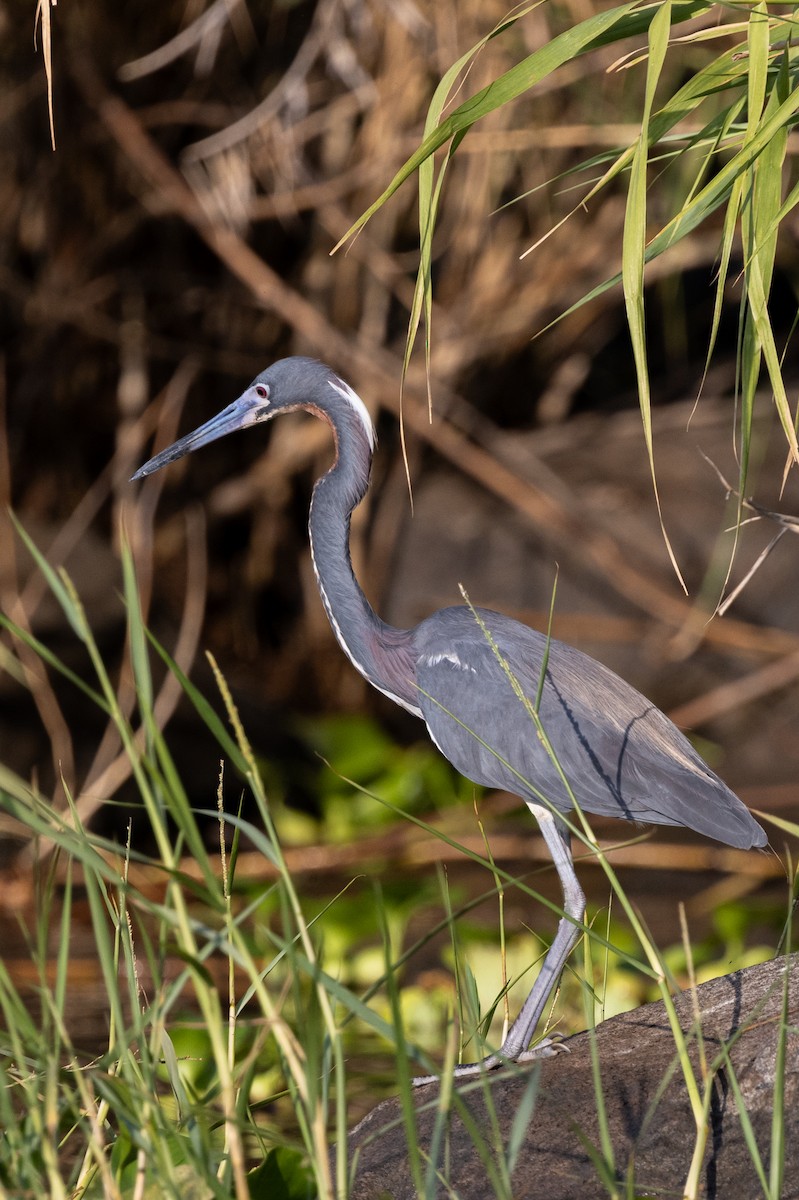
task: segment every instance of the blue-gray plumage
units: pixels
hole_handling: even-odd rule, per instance
[[[146,463],[132,478],[139,479],[226,434],[264,422],[283,412],[304,409],[324,418],[333,429],[336,451],[335,464],[315,485],[309,519],[312,558],[322,600],[339,643],[355,667],[376,688],[425,721],[433,742],[458,770],[478,784],[505,789],[522,797],[536,818],[554,860],[564,893],[564,915],[532,990],[498,1052],[479,1064],[459,1067],[459,1075],[535,1055],[528,1048],[551,991],[579,935],[585,901],[573,868],[567,827],[558,815],[572,810],[571,792],[582,809],[592,814],[687,827],[738,848],[763,847],[767,835],[732,791],[710,770],[683,735],[649,700],[600,663],[499,613],[460,606],[440,610],[409,631],[392,627],[378,618],[355,580],[349,553],[350,514],[367,490],[376,435],[363,401],[328,367],[309,358],[288,358],[263,371],[235,403]],[[558,761],[559,771],[538,730],[532,710],[538,699],[537,716]]]

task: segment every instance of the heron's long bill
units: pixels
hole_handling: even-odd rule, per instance
[[[152,458],[136,471],[130,480],[135,481],[143,478],[176,461],[187,454],[240,429],[245,428],[263,419],[263,401],[253,396],[251,388],[236,400],[197,429],[185,435],[170,446]]]

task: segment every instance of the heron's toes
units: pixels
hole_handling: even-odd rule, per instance
[[[551,1037],[545,1038],[535,1045],[522,1053],[516,1061],[523,1063],[537,1060],[535,1059],[554,1057],[560,1053],[570,1053],[570,1049],[561,1034],[555,1034]]]
[[[516,1063],[521,1064],[545,1058],[554,1057],[561,1052],[570,1053],[570,1049],[561,1035],[557,1033],[540,1041],[533,1047],[525,1051],[514,1059],[506,1058],[499,1052],[491,1055],[479,1062],[459,1065],[455,1067],[453,1074],[456,1079],[469,1078],[504,1067],[511,1067]],[[412,1081],[414,1087],[424,1086],[429,1083],[440,1081],[440,1077],[436,1075],[414,1077]]]
[[[424,1086],[430,1083],[440,1083],[440,1075],[430,1075],[413,1077],[411,1082],[413,1087],[419,1087]]]

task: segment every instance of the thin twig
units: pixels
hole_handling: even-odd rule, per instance
[[[130,82],[154,73],[197,48],[198,73],[205,75],[210,71],[214,54],[218,46],[224,24],[229,21],[234,25],[241,40],[254,40],[254,33],[250,17],[243,0],[214,0],[210,7],[185,29],[155,50],[144,56],[123,65],[118,72],[118,77],[125,82]]]

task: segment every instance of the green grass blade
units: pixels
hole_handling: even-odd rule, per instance
[[[145,712],[151,711],[153,704],[153,691],[152,678],[147,650],[147,637],[140,606],[138,586],[132,554],[127,539],[123,534],[121,545],[124,596],[128,617],[128,635],[130,650],[131,663],[140,705]]]
[[[45,579],[52,594],[57,601],[74,632],[82,642],[85,637],[86,624],[84,616],[75,603],[75,597],[66,586],[62,575],[54,569],[26,531],[13,512],[9,512],[9,516],[20,538]]]
[[[792,1014],[790,987],[790,965],[784,971],[782,1003],[777,1039],[774,1078],[771,1137],[769,1163],[769,1182],[772,1196],[776,1198],[783,1194],[786,1140],[791,1134],[786,1121],[785,1089],[787,1040]],[[795,906],[793,895],[788,908],[784,949],[787,964],[791,964],[792,944],[792,923]]]
[[[184,692],[225,755],[244,776],[249,768],[246,758],[218,715],[210,703],[189,679],[172,657],[149,630],[146,630],[148,639],[156,651],[176,678]]]
[[[2,614],[0,614],[0,628],[4,628],[16,638],[34,652],[42,662],[50,666],[81,691],[108,716],[111,710],[104,697],[84,681],[81,677],[62,662],[47,646],[34,636]]]

